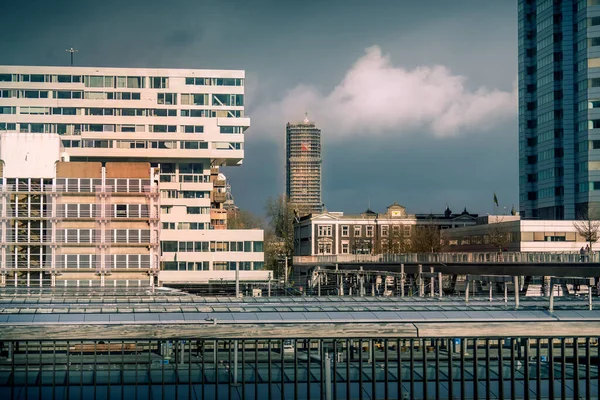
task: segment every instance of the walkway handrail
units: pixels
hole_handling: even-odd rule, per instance
[[[352,254],[305,256],[294,256],[294,264],[335,263],[458,263],[530,263],[600,263],[600,252],[582,255],[578,252],[465,252],[465,253],[454,252],[450,253],[417,253],[395,254]]]

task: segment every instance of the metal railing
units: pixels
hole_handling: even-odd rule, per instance
[[[469,253],[423,253],[367,255],[357,254],[329,255],[307,256],[294,256],[294,264],[337,263],[451,263],[565,263],[574,263],[578,262],[591,263],[596,263],[600,262],[600,253],[590,253],[582,256],[577,252],[505,252],[501,253],[495,252],[471,252]]]

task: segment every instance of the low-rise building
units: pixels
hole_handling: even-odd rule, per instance
[[[392,252],[396,253],[400,252],[411,243],[412,234],[416,226],[431,227],[437,230],[475,225],[477,215],[468,213],[466,209],[461,214],[455,214],[447,207],[443,214],[409,214],[403,206],[395,202],[382,213],[377,213],[369,209],[358,215],[354,214],[346,215],[342,212],[326,212],[318,214],[310,214],[299,219],[294,228],[294,255],[299,256],[347,254],[370,254]]]
[[[443,239],[444,244],[444,251],[457,252],[515,251],[526,252],[575,252],[588,245],[587,241],[578,231],[576,225],[584,225],[587,221],[526,220],[521,220],[519,216],[489,216],[477,218],[477,225],[446,230]],[[598,222],[592,221],[593,225]]]

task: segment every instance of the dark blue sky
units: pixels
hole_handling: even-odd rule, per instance
[[[0,52],[3,64],[66,65],[69,61],[65,48],[77,47],[76,65],[91,66],[246,69],[247,111],[254,125],[246,134],[246,158],[242,167],[226,169],[238,205],[262,214],[265,198],[283,192],[283,147],[285,122],[289,119],[301,120],[306,110],[323,130],[324,152],[324,200],[329,210],[351,212],[364,211],[369,200],[373,209],[380,210],[397,200],[412,212],[441,212],[447,203],[454,211],[491,212],[494,190],[503,208],[518,202],[517,109],[514,87],[517,74],[516,4],[512,1],[482,0],[380,0],[368,1],[339,0],[269,1],[265,0],[161,1],[152,0],[104,1],[5,1],[0,2]]]

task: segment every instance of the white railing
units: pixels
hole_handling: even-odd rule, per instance
[[[354,254],[332,255],[304,256],[294,256],[294,264],[337,263],[449,263],[561,263],[574,263],[578,262],[595,263],[600,263],[600,252],[588,254],[582,256],[577,252],[505,252],[501,253],[493,252],[475,252],[471,253],[424,253],[368,255]]]

